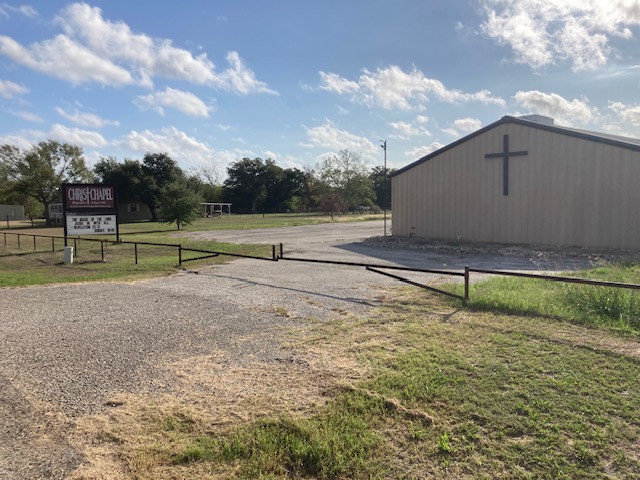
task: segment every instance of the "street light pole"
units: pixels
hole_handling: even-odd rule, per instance
[[[388,204],[387,197],[388,195],[387,188],[387,140],[378,140],[383,143],[380,145],[384,152],[384,166],[383,193],[384,215],[384,236],[387,237],[387,202]]]

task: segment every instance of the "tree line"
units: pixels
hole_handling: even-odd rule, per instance
[[[295,168],[281,168],[272,159],[244,158],[228,165],[226,178],[222,182],[220,173],[213,166],[185,171],[167,153],[146,153],[142,160],[126,159],[120,162],[115,157],[102,157],[92,169],[88,168],[81,147],[48,139],[26,150],[10,145],[0,146],[0,204],[22,204],[30,217],[43,216],[48,219],[48,205],[60,200],[61,184],[66,183],[100,183],[116,185],[120,203],[140,202],[148,206],[152,220],[188,224],[201,213],[201,202],[232,203],[235,213],[318,212],[333,214],[366,210],[377,211],[390,206],[390,194],[386,180],[388,173],[380,166],[369,169],[358,153],[345,150],[326,158],[315,167]]]

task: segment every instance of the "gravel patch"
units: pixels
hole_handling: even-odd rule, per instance
[[[310,270],[308,265],[238,259],[230,264],[135,283],[95,283],[4,289],[0,298],[0,379],[2,392],[0,403],[0,479],[62,478],[80,463],[82,456],[66,444],[65,433],[76,418],[104,411],[112,407],[111,399],[119,393],[171,393],[178,382],[167,365],[180,360],[220,353],[233,365],[257,363],[279,363],[292,356],[279,343],[281,329],[309,318],[326,319],[352,313],[364,313],[377,304],[370,283],[390,283],[371,274],[363,276],[360,270],[322,266]],[[54,448],[42,441],[44,430]]]
[[[590,266],[599,266],[614,262],[640,262],[640,251],[634,250],[599,249],[581,247],[560,247],[548,245],[520,245],[485,243],[458,241],[446,241],[434,239],[372,236],[363,240],[362,244],[373,248],[397,250],[399,249],[445,255],[454,255],[468,257],[482,255],[496,258],[496,263],[501,264],[511,258],[521,259],[526,258],[539,263],[556,261],[565,264],[571,264],[573,260],[585,262]]]

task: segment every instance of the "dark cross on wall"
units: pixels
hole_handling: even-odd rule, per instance
[[[503,195],[508,196],[509,165],[509,157],[516,156],[524,156],[528,155],[528,151],[523,151],[509,152],[509,137],[505,134],[503,137],[503,151],[499,153],[484,154],[486,159],[495,158],[503,158]]]

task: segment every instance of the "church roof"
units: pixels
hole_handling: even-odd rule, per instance
[[[569,136],[629,149],[635,151],[640,151],[640,139],[631,138],[599,132],[564,127],[546,123],[542,123],[521,117],[505,116],[499,120],[429,154],[406,166],[397,170],[389,175],[390,177],[395,176],[431,159],[450,149],[455,147],[502,124],[512,123],[529,127],[548,131]]]

